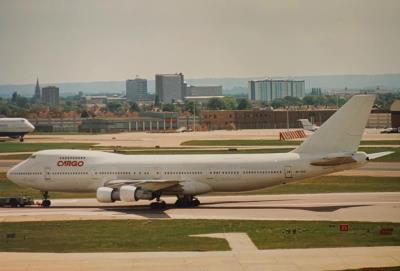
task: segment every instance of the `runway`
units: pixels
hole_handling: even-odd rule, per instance
[[[232,219],[255,220],[314,220],[339,221],[400,222],[400,192],[386,193],[346,193],[312,194],[274,195],[226,196],[207,196],[199,197],[202,204],[196,208],[176,208],[173,204],[176,198],[170,197],[164,198],[168,204],[166,210],[156,210],[150,209],[147,201],[141,201],[130,204],[119,202],[108,204],[99,203],[94,199],[61,199],[52,201],[52,207],[48,209],[35,206],[22,208],[0,208],[0,222],[15,221],[37,221],[70,220],[122,219]]]

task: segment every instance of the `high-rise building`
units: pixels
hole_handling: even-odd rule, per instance
[[[279,98],[283,98],[288,96],[301,98],[305,96],[305,80],[264,80],[248,81],[248,98],[251,100],[264,101],[269,102]]]
[[[35,88],[34,97],[33,95],[34,99],[40,99],[41,95],[41,92],[39,84],[38,77],[37,80]]]
[[[41,99],[43,103],[48,105],[51,106],[55,106],[59,105],[59,88],[54,86],[47,86],[49,87],[44,87],[42,88],[42,92]]]
[[[312,88],[311,91],[311,95],[316,96],[322,96],[322,92],[321,88]]]
[[[134,79],[130,79],[126,80],[126,94],[127,100],[136,102],[146,100],[148,96],[147,87],[147,79],[136,78]]]
[[[186,96],[222,96],[222,86],[198,86],[188,85],[186,89]]]
[[[184,82],[184,77],[182,73],[177,74],[156,74],[155,78],[156,90],[156,94],[159,98],[160,102],[167,103],[171,103],[175,101],[182,100],[186,94],[186,85]]]

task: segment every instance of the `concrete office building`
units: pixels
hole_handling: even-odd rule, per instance
[[[264,80],[248,81],[248,98],[251,100],[269,102],[279,98],[283,98],[288,96],[301,98],[305,96],[305,80],[268,80]]]
[[[188,85],[186,89],[186,96],[222,96],[222,86],[198,86]]]
[[[51,106],[58,106],[59,104],[59,88],[54,86],[50,86],[42,88],[42,92],[41,99],[43,103],[48,105]]]
[[[135,102],[139,101],[146,100],[148,96],[147,87],[147,79],[136,78],[134,79],[130,79],[126,80],[126,96],[128,101],[132,101]]]
[[[186,85],[184,82],[184,77],[182,73],[177,74],[156,74],[155,78],[156,90],[156,94],[159,98],[160,102],[165,103],[171,103],[175,101],[182,100],[186,94]]]

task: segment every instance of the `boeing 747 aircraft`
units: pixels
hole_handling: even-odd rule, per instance
[[[0,136],[6,136],[12,138],[19,138],[21,143],[22,141],[23,143],[25,134],[32,132],[36,129],[35,128],[27,119],[21,118],[0,118]]]
[[[148,200],[157,199],[150,206],[156,208],[165,207],[165,202],[159,199],[165,195],[177,195],[176,206],[197,206],[201,202],[194,196],[210,192],[226,192],[254,190],[362,166],[369,160],[390,154],[391,152],[369,154],[357,151],[374,99],[372,95],[359,95],[352,98],[310,137],[294,150],[288,153],[266,154],[226,154],[192,155],[126,155],[96,151],[76,150],[47,150],[34,153],[31,157],[10,169],[7,174],[8,179],[19,185],[30,187],[43,191],[43,207],[49,207],[48,192],[52,191],[67,192],[96,192],[98,202],[108,203],[116,201],[132,202],[143,199]]]

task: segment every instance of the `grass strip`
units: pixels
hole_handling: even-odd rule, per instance
[[[236,220],[112,220],[104,221],[98,220],[96,221],[65,221],[43,222],[10,222],[0,223],[0,251],[15,252],[119,252],[142,251],[208,251],[229,250],[228,243],[224,239],[188,237],[190,235],[223,232],[246,232],[259,249],[298,248],[345,247],[360,246],[385,246],[400,245],[400,223],[342,222],[316,221],[258,221]],[[392,235],[380,235],[381,228],[393,228]],[[349,224],[349,231],[343,233],[339,229],[339,224]],[[6,235],[14,232],[16,238],[6,239]]]

